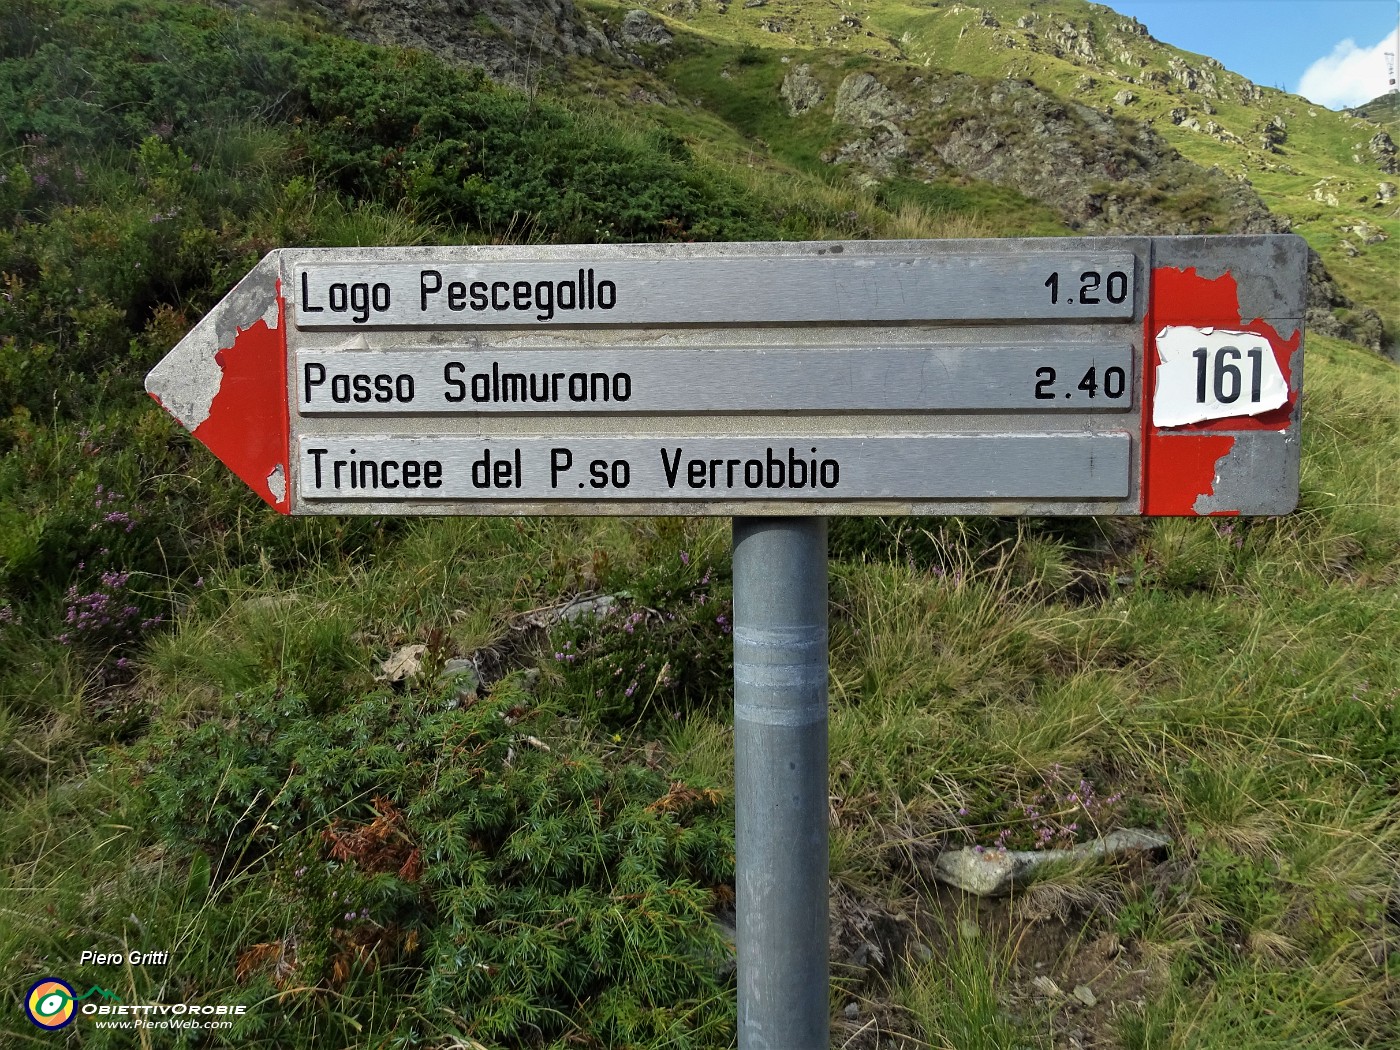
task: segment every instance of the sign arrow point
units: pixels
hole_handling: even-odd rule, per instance
[[[290,512],[288,456],[289,440],[285,321],[285,311],[281,291],[279,250],[269,254],[153,368],[146,378],[146,392],[268,503],[284,514]]]

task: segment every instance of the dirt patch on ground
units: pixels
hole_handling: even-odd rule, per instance
[[[935,881],[910,881],[907,896],[881,902],[834,883],[831,896],[831,955],[834,1014],[831,1047],[846,1050],[912,1050],[938,1044],[899,1003],[899,990],[913,967],[932,964],[954,952],[955,939],[972,939],[1007,964],[1000,999],[1010,1016],[1046,1038],[1053,1050],[1119,1050],[1122,1018],[1139,1014],[1166,979],[1164,964],[1112,932],[1117,904],[1136,893],[1138,884],[1160,878],[1159,866],[1146,856],[1116,865],[1107,865],[1072,882],[1041,884],[1004,899],[981,899]]]

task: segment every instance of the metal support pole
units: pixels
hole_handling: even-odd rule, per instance
[[[826,518],[816,517],[756,518],[733,518],[734,654],[735,682],[734,738],[735,760],[738,1029],[739,1050],[823,1050],[829,1045],[828,936],[828,665]]]

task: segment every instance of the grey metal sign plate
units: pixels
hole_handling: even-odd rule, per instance
[[[299,476],[304,500],[472,500],[486,496],[532,500],[714,500],[778,500],[800,497],[844,502],[865,499],[1122,499],[1130,491],[1131,439],[1126,432],[1091,434],[919,434],[867,437],[805,435],[800,441],[760,437],[606,438],[582,434],[510,439],[351,436],[300,438]]]
[[[397,327],[556,326],[683,324],[869,323],[874,322],[1130,319],[1134,308],[1135,256],[1120,250],[1042,250],[1031,255],[958,251],[867,254],[833,243],[822,252],[722,258],[675,254],[642,259],[623,256],[570,263],[548,259],[521,261],[483,256],[468,260],[305,262],[292,268],[297,327]]]
[[[268,256],[147,378],[150,392],[274,506],[290,514],[1135,514],[1286,513],[1296,501],[1306,243],[1284,236],[740,244],[427,247],[380,249],[281,249]],[[784,463],[784,482],[772,484],[768,449]],[[795,486],[788,452],[809,467]]]
[[[1125,339],[1116,344],[1086,345],[1057,341],[1031,345],[881,346],[857,349],[755,347],[728,349],[591,349],[507,351],[423,348],[403,351],[298,351],[295,370],[297,411],[302,415],[593,414],[890,411],[1128,412],[1132,408],[1133,362],[1132,345]],[[1093,396],[1071,383],[1092,372],[1101,379]]]

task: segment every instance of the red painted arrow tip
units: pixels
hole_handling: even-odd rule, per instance
[[[147,376],[147,393],[279,513],[290,514],[289,434],[285,311],[276,252],[253,269]]]
[[[238,328],[232,346],[221,349],[214,359],[224,374],[207,419],[193,431],[195,437],[209,448],[264,500],[282,514],[290,513],[289,467],[289,426],[286,379],[285,310],[279,279],[277,286],[277,323],[271,326],[262,317],[247,328]]]

